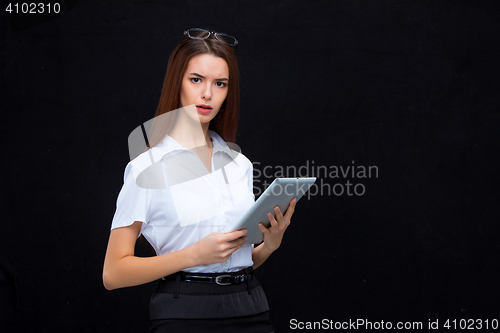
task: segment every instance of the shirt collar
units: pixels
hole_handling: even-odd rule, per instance
[[[181,145],[175,140],[171,136],[166,135],[164,139],[157,145],[150,149],[151,153],[153,156],[155,162],[157,162],[169,155],[177,153],[189,149]],[[236,158],[240,151],[239,146],[233,143],[230,143],[230,147],[220,136],[220,135],[213,131],[209,129],[209,134],[212,139],[213,145],[212,156],[215,156],[215,153],[220,152],[227,154],[236,164]]]

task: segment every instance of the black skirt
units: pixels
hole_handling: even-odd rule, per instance
[[[266,297],[258,279],[254,276],[251,280],[242,283],[227,285],[220,285],[213,283],[202,283],[171,280],[161,280],[151,298],[150,305],[150,318],[152,323],[151,332],[157,333],[164,332],[178,332],[182,330],[190,332],[228,332],[269,333],[275,331],[269,318],[269,309]],[[226,273],[213,273],[208,275],[216,276]],[[244,271],[230,273],[237,276]]]

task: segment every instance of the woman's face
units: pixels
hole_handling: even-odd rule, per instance
[[[186,71],[182,80],[180,95],[181,106],[196,105],[198,116],[201,123],[208,123],[216,116],[226,98],[228,89],[229,71],[227,63],[224,59],[208,54],[203,54],[193,57],[189,62]]]

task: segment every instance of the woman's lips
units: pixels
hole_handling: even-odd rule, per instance
[[[208,105],[196,105],[196,107],[199,113],[200,112],[206,114],[211,112],[212,111],[212,107]]]

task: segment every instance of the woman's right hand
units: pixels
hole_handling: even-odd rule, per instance
[[[227,233],[218,233],[214,232],[201,239],[193,245],[194,255],[198,265],[207,265],[225,262],[232,254],[243,246],[247,239],[248,238],[243,236],[247,234],[247,228]]]

